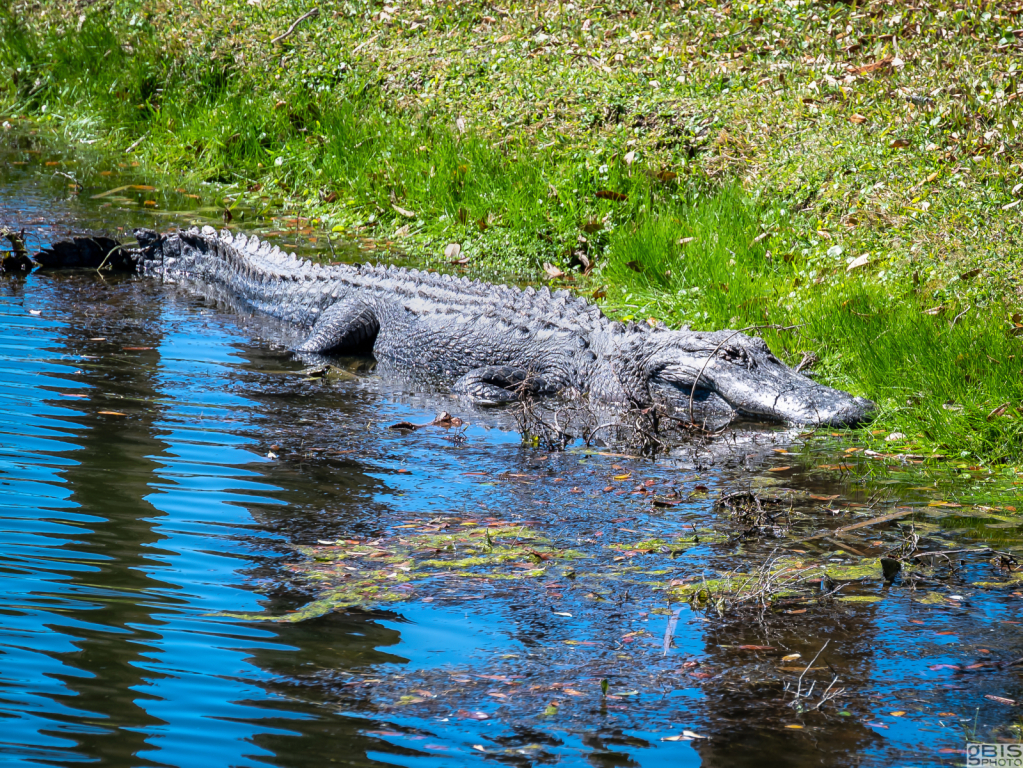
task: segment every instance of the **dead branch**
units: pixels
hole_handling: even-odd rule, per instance
[[[315,7],[295,20],[285,32],[271,40],[269,44],[273,45],[285,39],[295,32],[298,26],[303,22],[311,18],[316,18],[319,14],[319,7]]]

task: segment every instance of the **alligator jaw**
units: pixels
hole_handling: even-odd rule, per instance
[[[763,340],[732,331],[710,333],[689,333],[671,340],[654,354],[655,366],[650,379],[673,384],[686,400],[697,379],[700,387],[713,391],[740,414],[807,426],[853,426],[868,420],[875,406],[871,401],[818,383],[797,372],[774,357]]]

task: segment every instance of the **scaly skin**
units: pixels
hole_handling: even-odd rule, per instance
[[[453,381],[452,390],[481,403],[509,402],[524,393],[543,394],[574,391],[606,404],[645,408],[654,404],[654,389],[684,414],[695,384],[702,401],[710,399],[739,416],[750,416],[797,424],[843,426],[865,421],[874,403],[819,384],[778,361],[763,340],[733,331],[701,332],[622,324],[607,319],[598,308],[564,291],[518,289],[432,273],[381,266],[321,266],[286,254],[264,242],[207,228],[163,235],[147,230],[136,230],[139,247],[114,264],[171,281],[205,284],[229,293],[254,310],[309,330],[306,341],[295,351],[320,353],[368,352],[395,368],[441,375]],[[83,257],[69,258],[75,248],[64,242],[36,257],[44,266],[83,265]]]

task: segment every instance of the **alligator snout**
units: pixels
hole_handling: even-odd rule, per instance
[[[839,427],[856,425],[868,421],[875,407],[872,401],[818,383],[789,367],[776,358],[763,340],[733,331],[681,334],[670,340],[662,336],[661,347],[653,357],[655,378],[674,385],[687,398],[695,380],[700,388],[712,391],[740,414],[798,425]]]

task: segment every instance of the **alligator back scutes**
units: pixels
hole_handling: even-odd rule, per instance
[[[546,287],[540,289],[493,285],[478,280],[402,267],[365,264],[356,266],[344,264],[325,266],[298,257],[254,236],[236,235],[226,230],[218,233],[209,226],[200,231],[194,228],[180,235],[193,241],[197,236],[209,241],[211,256],[215,251],[234,270],[251,277],[284,281],[314,281],[335,282],[365,290],[417,298],[435,305],[435,311],[446,312],[457,311],[469,304],[487,304],[484,314],[505,316],[510,312],[509,322],[525,323],[558,330],[591,330],[608,327],[613,332],[621,325],[606,318],[597,306],[564,290],[552,292]],[[633,330],[645,330],[646,326],[638,326]]]

